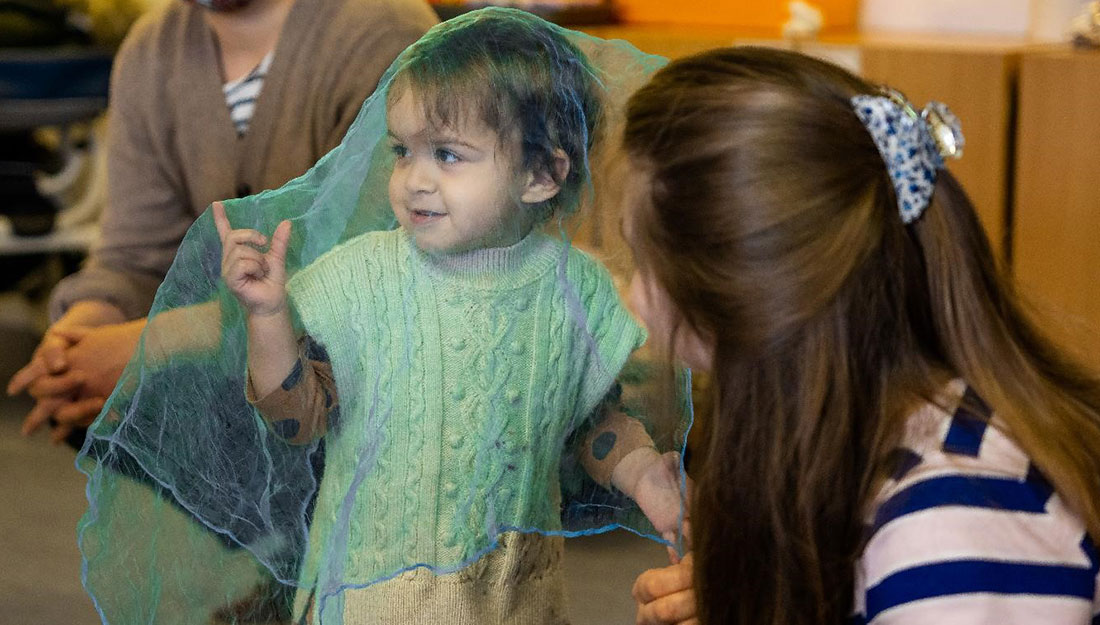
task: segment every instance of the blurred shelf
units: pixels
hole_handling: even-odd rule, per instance
[[[31,254],[43,254],[65,252],[74,252],[81,253],[86,252],[91,246],[96,236],[96,226],[92,223],[69,229],[55,230],[45,235],[39,236],[19,236],[12,233],[10,221],[5,216],[0,216],[0,256],[9,256]]]
[[[93,118],[106,108],[113,51],[109,49],[66,46],[54,47],[0,48],[0,131],[26,130],[49,125],[62,125]]]
[[[21,100],[11,99],[0,99],[0,132],[29,130],[43,126],[63,125],[92,119],[107,109],[107,97],[75,97],[71,98],[32,99]]]

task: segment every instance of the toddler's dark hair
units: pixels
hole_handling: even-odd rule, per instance
[[[476,114],[505,141],[519,133],[522,169],[552,176],[562,187],[558,195],[541,206],[547,217],[559,210],[569,212],[576,208],[588,174],[588,151],[592,146],[601,112],[595,73],[582,52],[563,35],[560,28],[521,10],[493,8],[467,14],[437,26],[405,52],[389,96],[399,96],[408,86],[421,98],[429,120],[441,128],[462,122],[468,114]],[[553,152],[560,148],[569,159],[569,173],[560,180],[553,166]]]

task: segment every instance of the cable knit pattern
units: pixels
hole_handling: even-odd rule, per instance
[[[642,331],[624,309],[605,269],[586,255],[538,232],[511,247],[436,258],[418,250],[403,230],[365,234],[335,248],[293,277],[287,288],[306,331],[328,350],[341,403],[341,423],[327,435],[325,473],[317,501],[303,581],[329,609],[342,610],[348,623],[404,621],[367,619],[363,608],[400,589],[490,604],[502,623],[522,614],[526,622],[562,622],[558,596],[560,557],[542,547],[505,555],[482,556],[498,538],[499,528],[519,527],[550,531],[560,530],[559,462],[565,437],[592,414],[631,352],[645,339]],[[444,576],[402,571],[420,563],[458,573]],[[453,607],[448,623],[483,623],[485,616],[460,617],[465,607]],[[525,592],[499,590],[522,579],[541,580]],[[503,549],[533,543],[507,539]],[[395,579],[364,589],[360,588],[399,573]],[[396,606],[403,602],[390,596],[385,605]]]

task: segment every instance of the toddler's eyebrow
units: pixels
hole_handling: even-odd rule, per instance
[[[469,143],[455,136],[443,134],[445,135],[436,135],[431,137],[432,143],[439,145],[454,145],[464,147],[471,150],[481,152],[483,149]],[[387,130],[386,134],[392,140],[400,142],[405,141],[393,133],[392,130]]]
[[[444,144],[461,146],[475,151],[479,151],[482,149],[454,136],[443,134],[445,135],[439,135],[432,137],[433,143],[440,144]]]

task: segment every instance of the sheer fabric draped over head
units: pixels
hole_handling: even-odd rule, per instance
[[[299,611],[308,596],[319,604],[423,566],[440,575],[460,570],[492,550],[506,531],[573,535],[622,526],[653,537],[653,528],[632,502],[584,473],[576,449],[609,401],[642,420],[660,450],[681,450],[689,414],[657,417],[641,390],[654,369],[637,349],[644,337],[619,298],[632,266],[620,236],[617,173],[629,165],[618,146],[624,103],[663,62],[622,42],[605,41],[553,26],[518,10],[486,9],[440,24],[397,58],[341,143],[306,173],[277,189],[224,203],[232,228],[252,228],[269,236],[283,219],[293,222],[287,258],[288,290],[305,356],[330,362],[337,392],[324,435],[301,442],[268,422],[248,399],[246,315],[221,279],[221,245],[209,209],[190,230],[156,299],[139,349],[88,436],[77,465],[87,474],[89,507],[79,527],[84,581],[105,623],[204,623],[253,621],[274,603],[274,619]],[[556,199],[538,207],[537,230],[494,256],[471,263],[424,254],[398,226],[387,190],[396,159],[386,120],[391,87],[417,91],[428,118],[448,119],[474,111],[485,125],[520,147],[516,168],[536,171],[560,149],[573,165]],[[544,75],[507,76],[529,70],[520,63],[485,69],[462,58],[472,41],[495,55],[522,41],[543,66]],[[323,623],[341,623],[341,610],[324,610]]]

